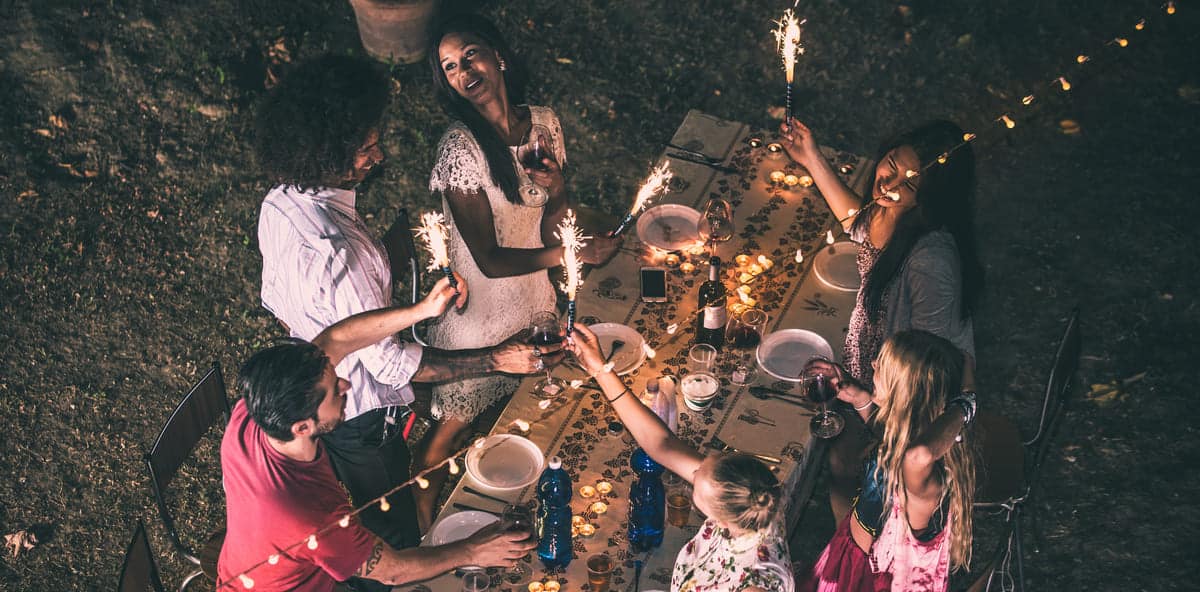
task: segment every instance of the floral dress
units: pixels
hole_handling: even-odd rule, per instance
[[[845,340],[842,359],[849,374],[868,388],[873,385],[873,368],[872,363],[882,347],[885,337],[886,328],[882,322],[871,323],[865,308],[865,289],[859,289],[856,296],[856,303],[851,316]],[[860,246],[856,261],[862,284],[865,288],[868,275],[874,266],[881,251],[872,244],[866,232],[851,236]],[[880,299],[879,317],[886,317],[887,297]]]
[[[711,520],[707,520],[696,535],[683,548],[677,557],[671,582],[671,592],[737,592],[754,586],[772,592],[794,592],[794,583],[787,543],[778,524],[774,524],[765,531],[749,533],[733,538],[728,529],[720,528]]]
[[[429,325],[429,337],[431,346],[449,350],[472,349],[494,346],[529,325],[535,313],[555,310],[556,297],[546,269],[511,277],[489,278],[480,270],[466,244],[444,197],[443,206],[448,234],[448,248],[451,267],[465,279],[469,287],[469,301],[463,311],[451,310]],[[445,132],[439,144],[437,161],[431,174],[430,191],[443,193],[451,189],[482,193],[492,210],[497,245],[510,248],[542,248],[541,226],[545,206],[533,207],[512,203],[494,182],[481,148],[470,131],[461,122],[455,122]],[[520,382],[517,377],[493,375],[434,385],[432,411],[436,419],[451,417],[469,422],[490,405],[514,392]],[[532,123],[545,125],[551,132],[555,158],[561,166],[566,162],[561,126],[555,112],[548,107],[529,106]]]

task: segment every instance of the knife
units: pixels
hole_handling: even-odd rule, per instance
[[[734,167],[724,165],[714,162],[707,158],[700,158],[686,153],[676,152],[670,152],[666,154],[667,157],[690,162],[711,168],[719,172],[729,174],[740,173],[740,171]]]
[[[464,511],[471,511],[482,512],[487,514],[499,516],[500,512],[496,511],[488,510],[460,503],[454,503],[453,505],[456,509]]]
[[[472,494],[485,499],[505,505],[512,505],[514,502],[488,494],[481,492],[468,485],[464,485],[463,489],[468,493]]]

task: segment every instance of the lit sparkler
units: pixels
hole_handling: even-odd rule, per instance
[[[795,65],[798,56],[804,54],[804,48],[800,43],[801,31],[800,26],[806,23],[806,19],[802,20],[797,19],[792,9],[787,9],[780,20],[775,23],[777,27],[773,32],[783,63],[786,80],[785,109],[785,129],[789,130],[793,112],[792,101]]]
[[[555,235],[562,243],[563,251],[562,264],[564,268],[564,281],[560,286],[568,297],[566,331],[569,335],[573,329],[576,313],[576,295],[578,288],[581,283],[582,263],[579,259],[578,254],[585,244],[585,240],[592,237],[584,235],[582,230],[576,225],[576,214],[569,209],[566,215],[559,224]]]
[[[458,284],[450,268],[447,244],[447,232],[444,215],[438,212],[426,212],[421,214],[421,226],[414,229],[418,236],[424,243],[431,256],[431,261],[427,269],[431,271],[441,270],[449,281],[451,286],[457,290]]]
[[[647,205],[648,201],[657,195],[664,194],[669,191],[669,182],[673,177],[673,173],[669,168],[670,161],[664,161],[660,166],[652,170],[649,176],[637,193],[633,205],[611,236],[617,236],[621,234],[639,212]]]

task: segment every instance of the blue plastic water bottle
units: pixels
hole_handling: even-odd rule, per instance
[[[559,458],[555,456],[550,458],[537,486],[538,507],[536,528],[539,542],[536,552],[547,568],[566,567],[573,558],[570,499],[572,494],[572,483]]]
[[[665,492],[661,477],[664,467],[653,460],[639,447],[632,454],[630,464],[638,476],[630,491],[628,538],[634,552],[644,552],[660,546],[663,540],[665,509]]]

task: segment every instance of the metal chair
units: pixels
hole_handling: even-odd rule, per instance
[[[118,584],[118,592],[166,592],[159,575],[156,562],[146,534],[144,524],[139,520],[132,539],[127,548]]]
[[[382,238],[382,242],[387,252],[393,281],[407,273],[410,277],[411,295],[410,303],[415,304],[421,300],[420,289],[421,268],[418,252],[415,247],[411,225],[406,207],[397,210],[397,218]],[[417,324],[413,324],[410,330],[415,341],[425,346],[429,345],[417,334]]]
[[[173,514],[167,502],[168,487],[182,464],[190,455],[203,436],[222,418],[227,418],[231,410],[219,364],[215,362],[211,369],[185,396],[171,415],[149,452],[144,457],[159,513],[170,539],[182,557],[199,568],[187,576],[180,585],[181,592],[201,573],[216,582],[216,563],[225,534],[223,528],[210,536],[199,553],[183,542],[176,529]]]
[[[1024,590],[1023,558],[1024,554],[1021,518],[1028,505],[1035,536],[1035,542],[1040,539],[1036,507],[1029,505],[1040,484],[1040,470],[1048,454],[1050,437],[1061,420],[1065,409],[1066,396],[1078,367],[1081,345],[1081,336],[1079,326],[1079,311],[1076,307],[1069,315],[1065,331],[1054,358],[1034,436],[1018,445],[1012,441],[1019,437],[1014,428],[993,427],[989,431],[986,425],[980,424],[982,440],[993,438],[993,445],[1002,440],[1008,443],[995,445],[992,450],[1000,452],[989,457],[988,444],[984,443],[981,467],[995,471],[995,467],[1010,467],[1015,458],[1022,458],[1021,469],[1023,474],[1016,491],[1006,496],[983,496],[975,505],[976,513],[1002,514],[1004,519],[1001,539],[987,566],[969,589],[990,591],[995,584],[1002,590]],[[1016,569],[1015,579],[1012,570],[1014,561]],[[1011,471],[1011,467],[1000,470]]]

